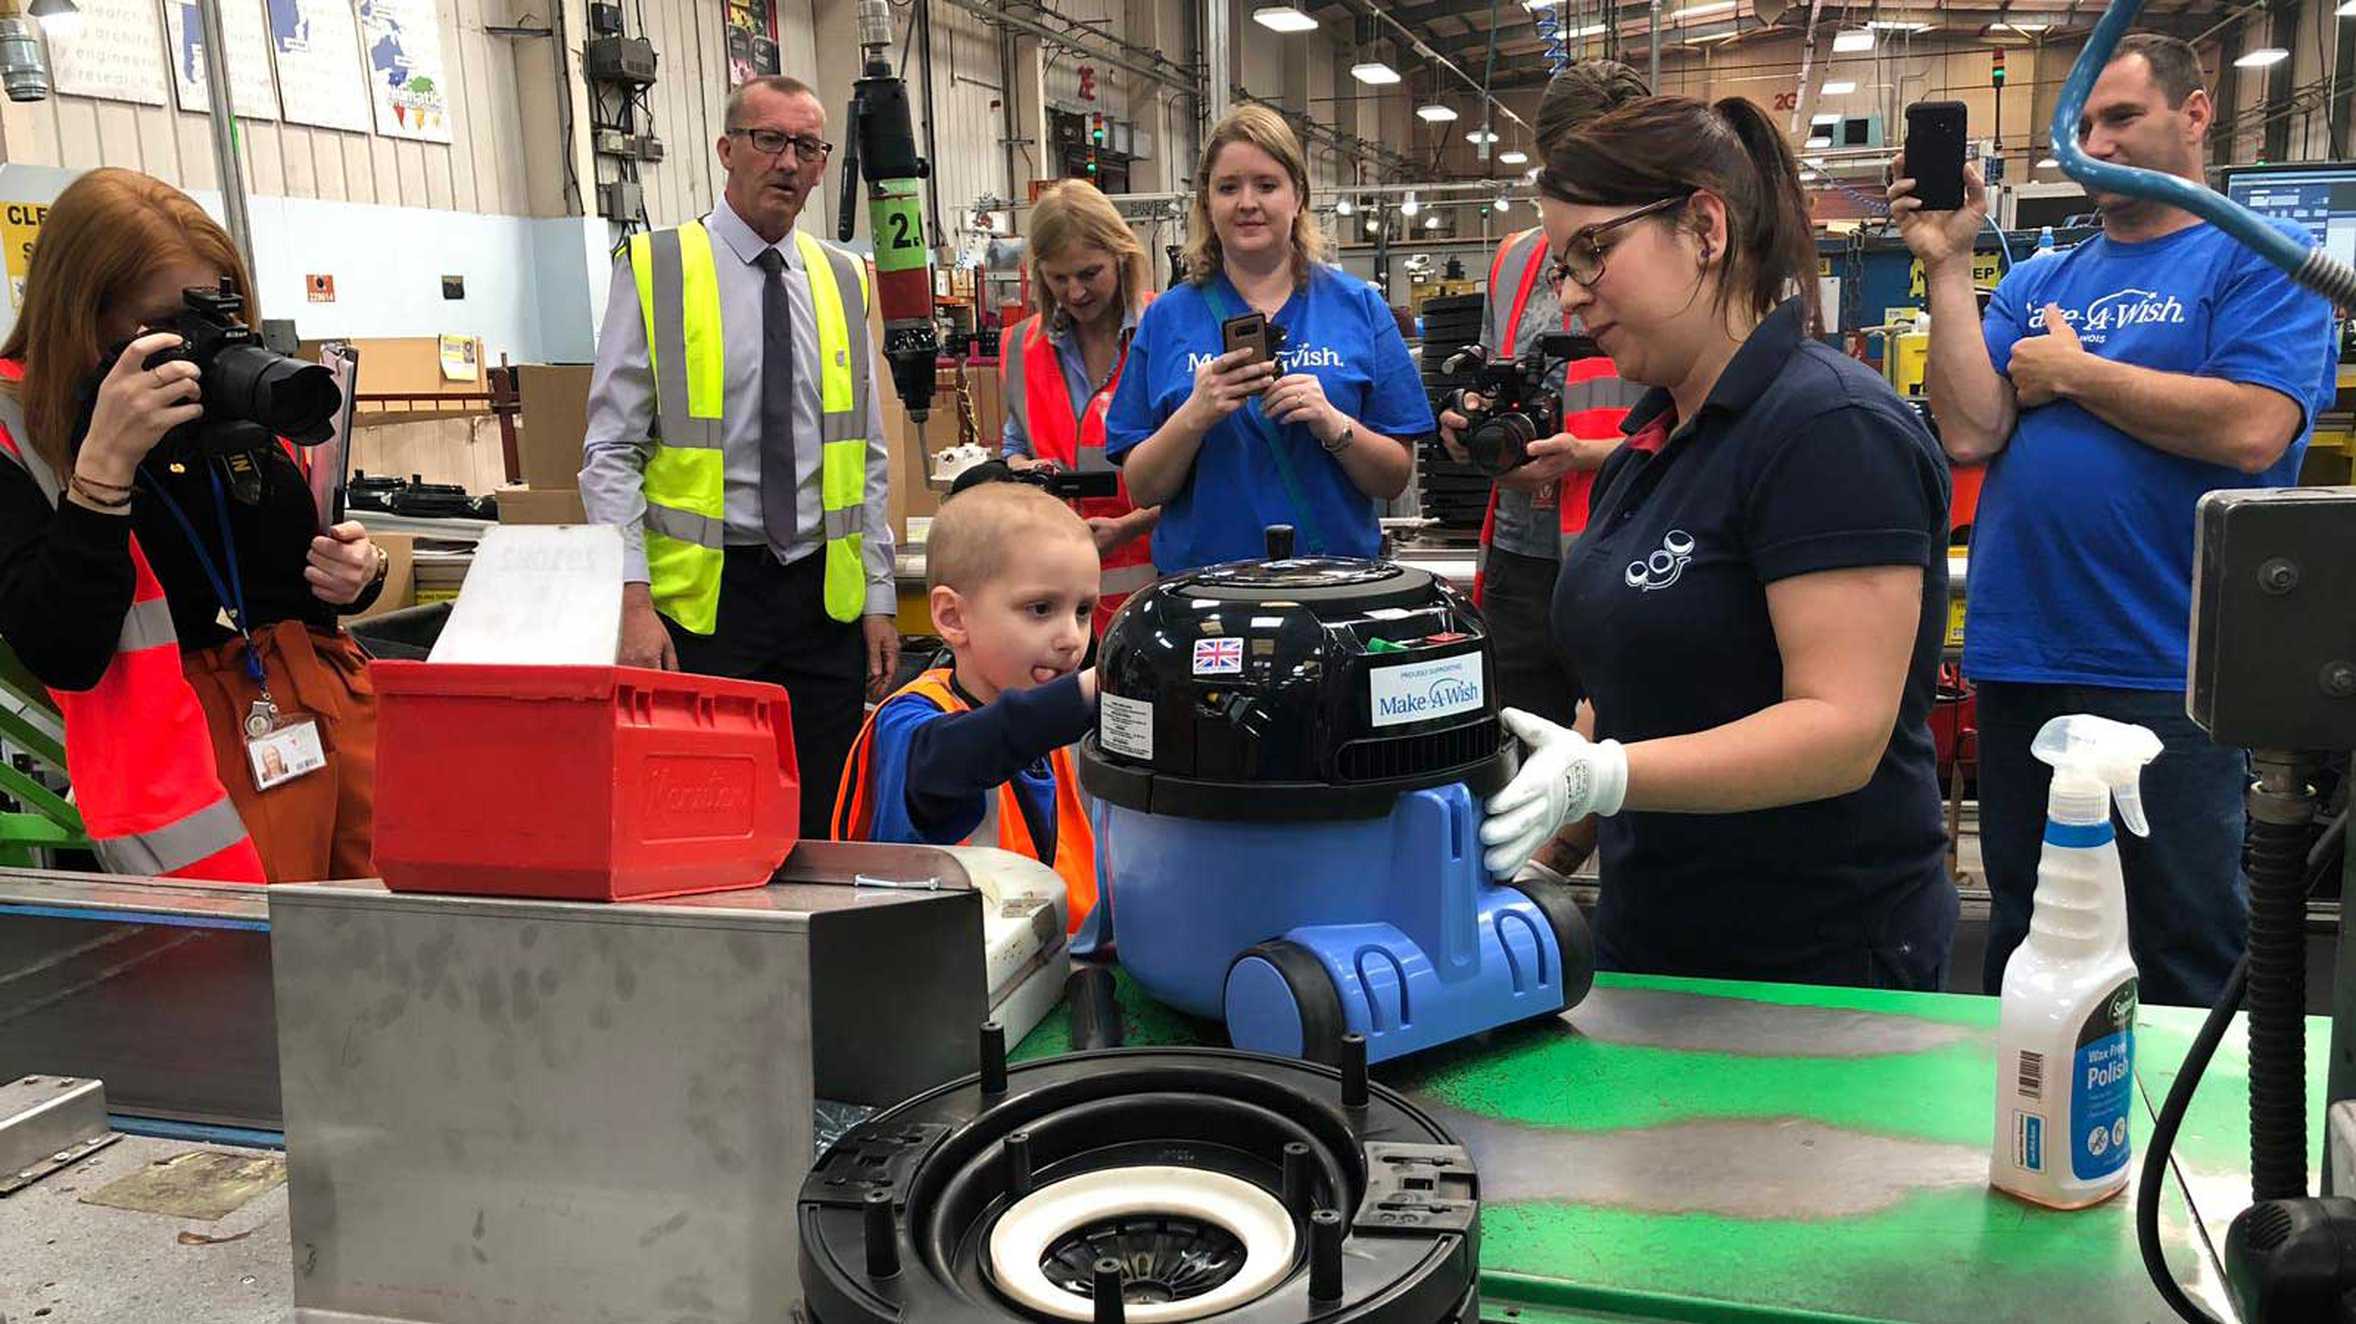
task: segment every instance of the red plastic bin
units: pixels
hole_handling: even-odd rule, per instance
[[[374,858],[385,884],[392,890],[586,900],[635,900],[763,885],[797,842],[799,779],[785,690],[763,683],[616,666],[509,666],[380,661],[370,664],[379,704]]]

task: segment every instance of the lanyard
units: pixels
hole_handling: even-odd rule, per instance
[[[180,526],[211,587],[245,644],[244,668],[250,680],[259,688],[266,703],[269,699],[263,668],[250,632],[235,544],[222,483],[217,469],[208,461],[205,466],[226,558],[226,580],[202,542],[190,518],[168,492],[142,466],[137,475],[159,499]]]

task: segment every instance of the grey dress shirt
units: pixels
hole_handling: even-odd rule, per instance
[[[649,581],[643,536],[643,470],[652,446],[655,393],[636,280],[626,255],[615,263],[590,391],[580,490],[587,518],[623,529],[626,582]],[[723,404],[724,540],[731,545],[767,543],[761,509],[763,272],[754,262],[767,245],[722,199],[707,218],[727,342]],[[784,257],[783,277],[793,310],[796,364],[793,416],[798,491],[795,540],[786,553],[791,562],[823,547],[820,472],[821,363],[811,288],[799,247],[790,234],[775,246]],[[868,614],[895,614],[894,543],[887,517],[889,461],[879,396],[892,388],[887,364],[874,360],[868,406],[867,489],[863,525]]]

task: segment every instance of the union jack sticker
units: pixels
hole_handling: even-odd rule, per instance
[[[1240,674],[1242,670],[1242,640],[1235,638],[1210,638],[1194,641],[1192,671],[1194,675]]]

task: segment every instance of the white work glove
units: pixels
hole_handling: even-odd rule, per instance
[[[1505,708],[1500,720],[1524,745],[1524,758],[1517,776],[1486,803],[1487,817],[1478,834],[1486,849],[1484,862],[1494,877],[1509,878],[1566,824],[1594,814],[1608,816],[1618,813],[1625,798],[1628,769],[1627,755],[1618,741],[1591,742],[1575,731],[1518,709]]]

